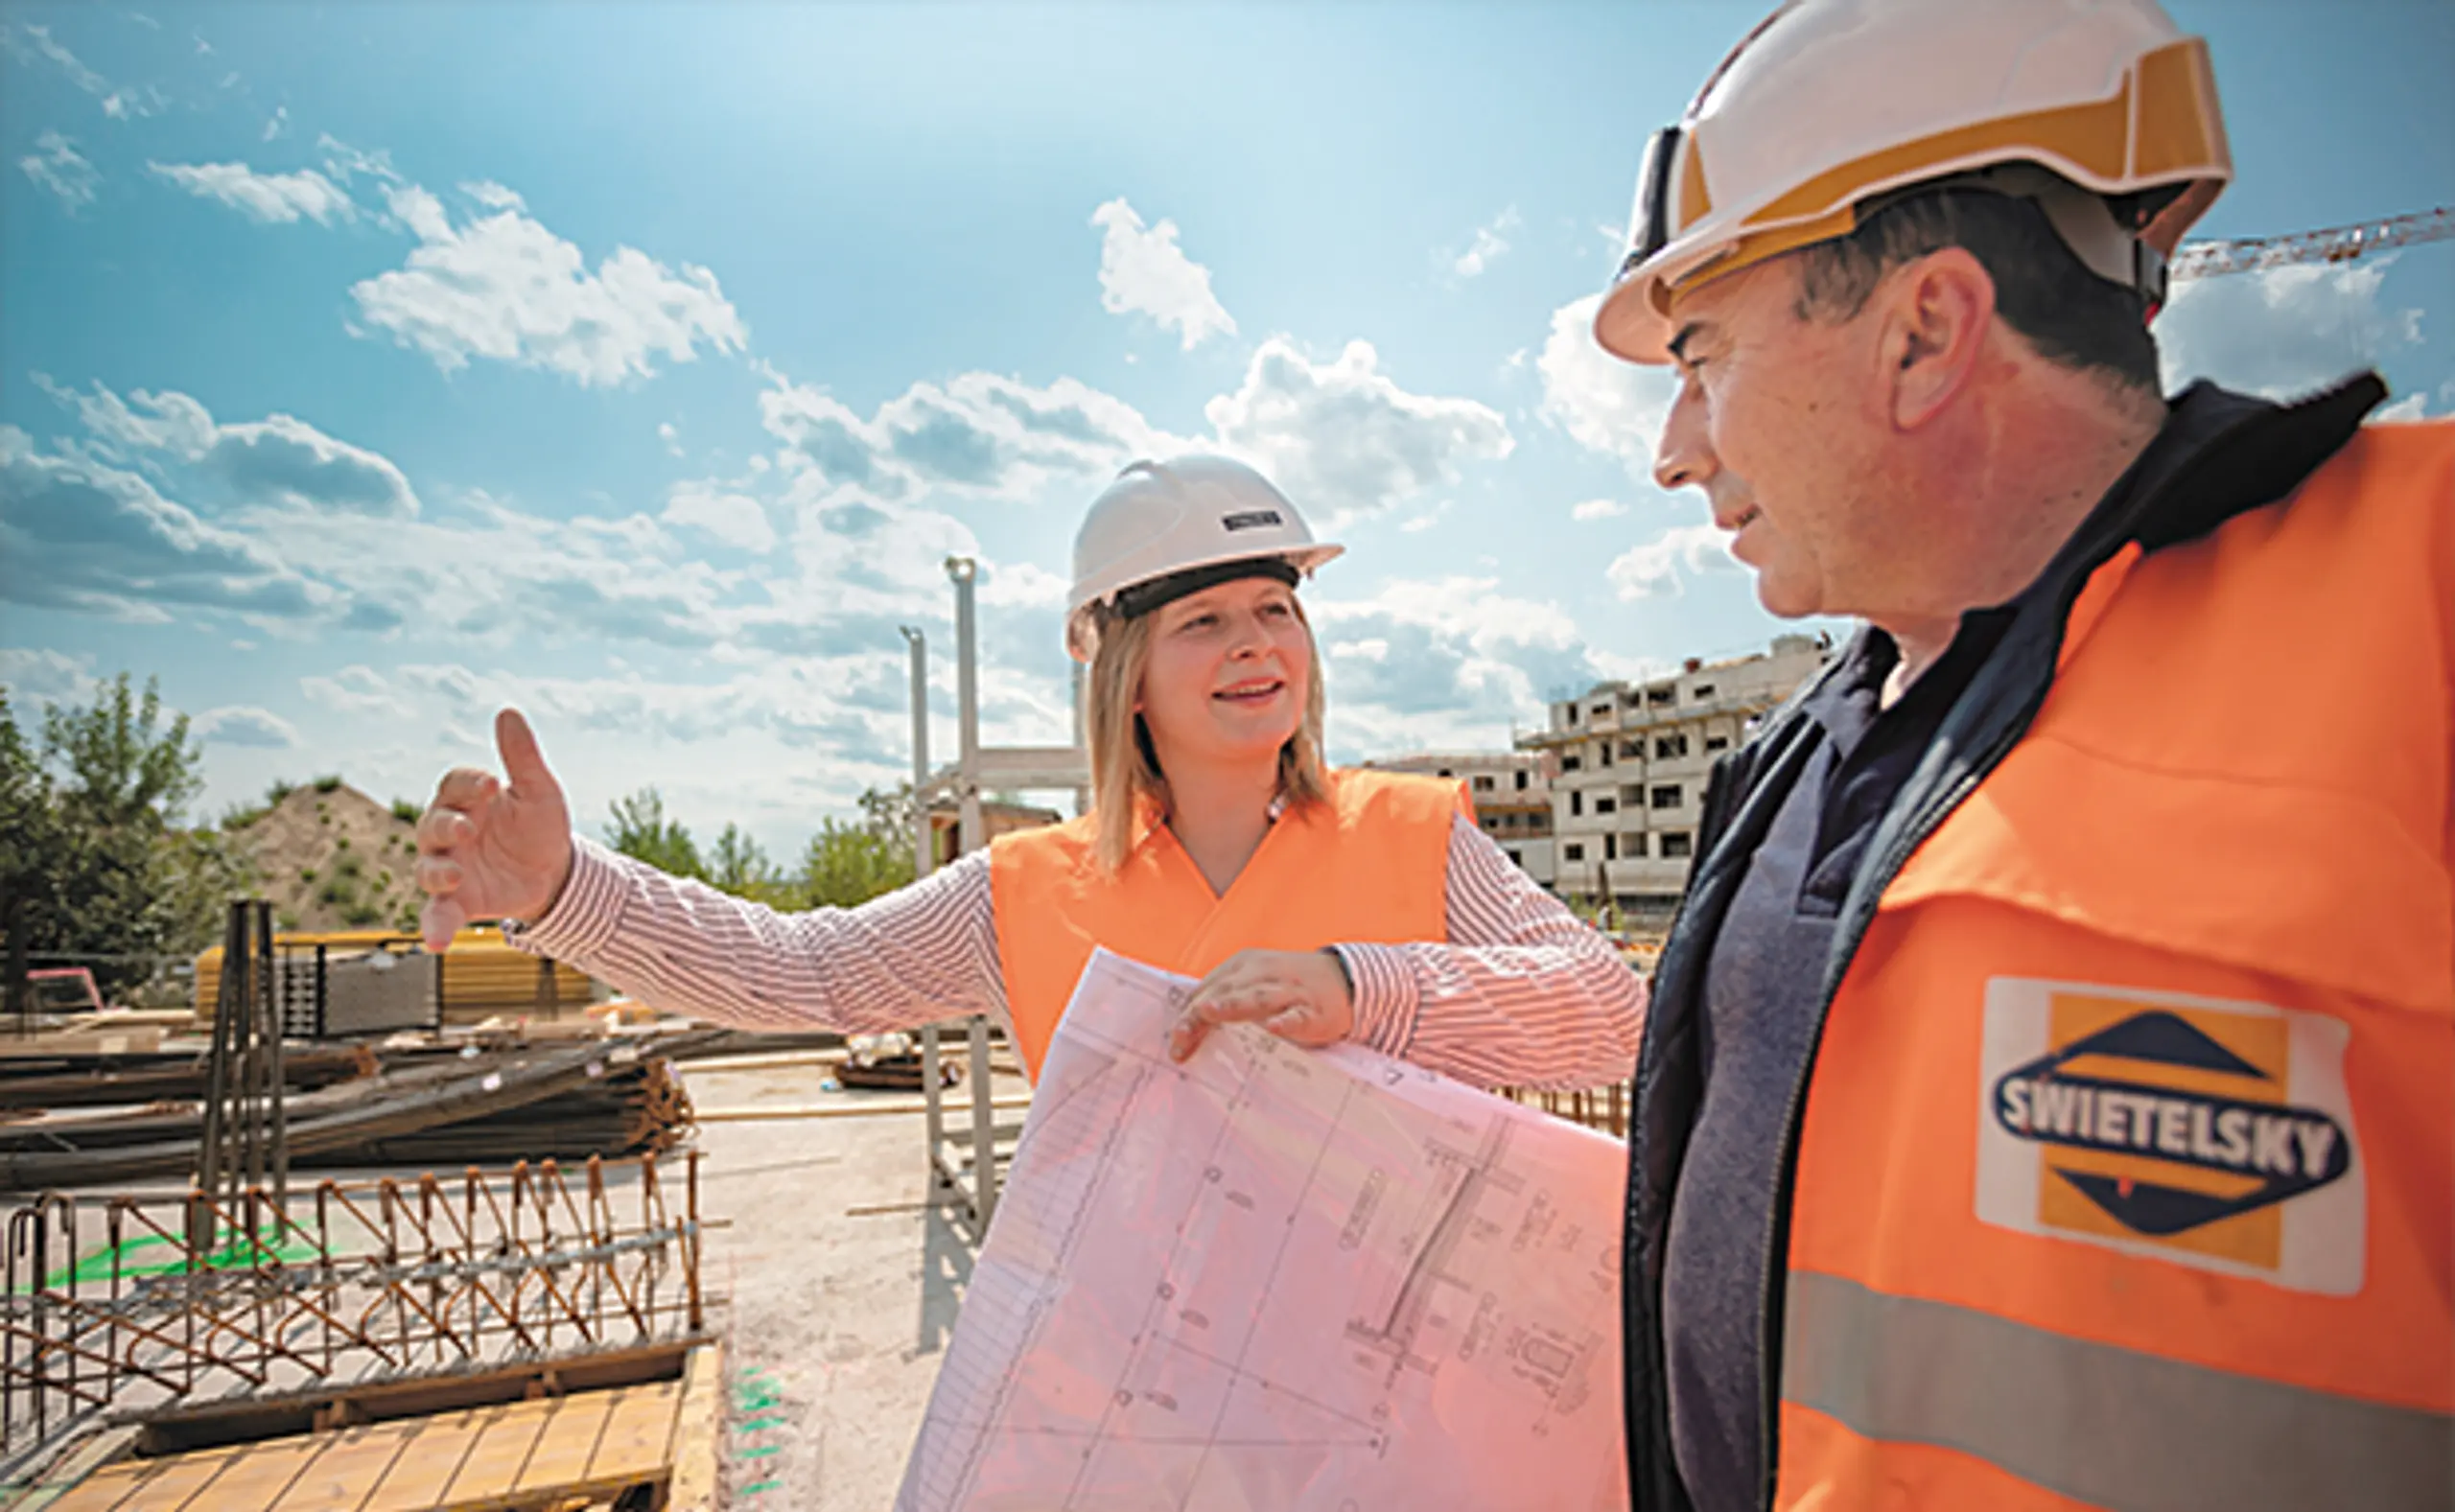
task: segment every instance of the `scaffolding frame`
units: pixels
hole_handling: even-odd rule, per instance
[[[1089,771],[1083,740],[1081,666],[1075,667],[1072,746],[983,748],[979,738],[975,594],[976,563],[956,555],[945,563],[955,595],[958,754],[956,761],[933,773],[929,760],[926,639],[918,627],[901,627],[910,658],[916,879],[930,873],[936,862],[929,805],[936,797],[951,796],[957,804],[957,854],[969,853],[988,843],[982,803],[985,790],[1072,790],[1078,814],[1088,806]],[[984,1233],[994,1215],[999,1194],[1001,1149],[1019,1137],[1020,1124],[996,1122],[992,1089],[991,1025],[986,1015],[972,1014],[960,1022],[970,1093],[969,1116],[950,1128],[948,1105],[942,1080],[945,1025],[931,1024],[921,1032],[926,1149],[933,1195],[962,1205]]]

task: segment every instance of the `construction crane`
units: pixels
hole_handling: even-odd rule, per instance
[[[2455,238],[2455,208],[2443,208],[2352,225],[2271,237],[2184,243],[2167,265],[2169,277],[2176,281],[2258,270],[2289,264],[2350,262],[2370,251]]]

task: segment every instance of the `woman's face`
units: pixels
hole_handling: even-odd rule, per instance
[[[1211,764],[1248,759],[1272,760],[1301,725],[1310,690],[1312,639],[1290,588],[1266,577],[1227,582],[1162,606],[1153,613],[1152,640],[1135,708],[1145,718],[1163,770],[1181,762]]]

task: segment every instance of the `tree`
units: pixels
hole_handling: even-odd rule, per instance
[[[610,803],[611,822],[607,833],[608,844],[618,852],[644,861],[673,875],[705,880],[708,871],[686,826],[666,816],[659,788],[651,785]]]
[[[909,883],[915,878],[909,837],[893,837],[867,824],[853,824],[828,819],[809,842],[796,881],[804,907],[854,905]]]
[[[180,828],[180,810],[200,789],[200,751],[188,741],[189,719],[164,709],[154,681],[136,695],[125,672],[100,687],[91,707],[54,705],[44,712],[39,751],[30,749],[3,694],[0,700],[0,879],[21,902],[18,922],[31,956],[90,965],[105,993],[120,993],[149,978],[161,957],[192,954],[216,939],[225,903],[249,886],[248,867],[240,852],[215,830]]]
[[[709,853],[707,880],[723,892],[783,908],[800,907],[798,885],[780,872],[760,846],[736,824],[728,823]]]

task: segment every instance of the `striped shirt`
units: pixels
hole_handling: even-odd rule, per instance
[[[665,872],[575,836],[573,870],[561,896],[542,919],[507,932],[523,948],[568,963],[660,1009],[749,1030],[829,1029],[850,1034],[908,1030],[951,1017],[983,1012],[1011,1029],[999,953],[988,850],[977,850],[908,887],[856,906],[786,914]],[[1625,1079],[1635,1058],[1645,1006],[1645,984],[1611,946],[1518,869],[1469,819],[1456,818],[1448,846],[1445,942],[1336,945],[1354,986],[1354,1040],[1474,1084],[1578,1089]]]

